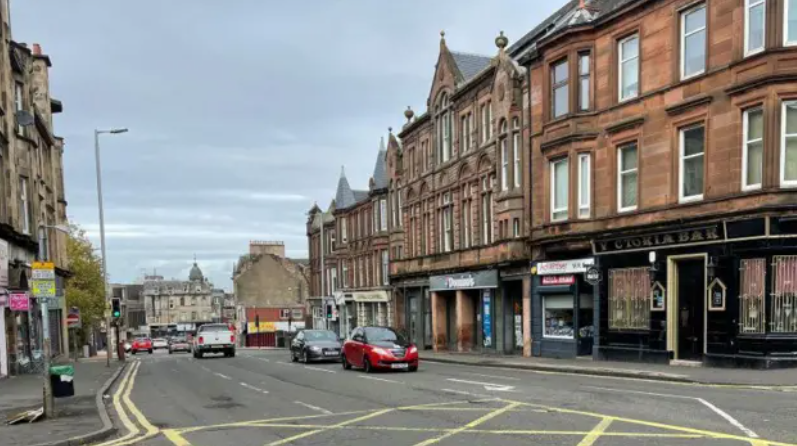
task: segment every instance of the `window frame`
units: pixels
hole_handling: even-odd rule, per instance
[[[383,232],[388,230],[387,203],[387,198],[380,198],[379,203],[380,222],[379,231]],[[375,228],[374,232],[377,232]]]
[[[789,105],[795,106],[795,113],[797,113],[797,99],[793,100],[783,101],[781,107],[781,120],[780,143],[780,152],[779,156],[780,162],[779,182],[781,187],[797,187],[797,178],[789,180],[786,179],[786,162],[787,140],[790,138],[797,138],[797,133],[793,134],[787,134],[787,109]]]
[[[686,80],[704,74],[707,70],[707,63],[706,58],[708,51],[708,12],[706,3],[701,3],[688,8],[680,12],[680,76],[681,80]],[[704,32],[704,57],[702,69],[694,73],[686,74],[686,44],[687,38],[700,32]],[[705,20],[701,29],[694,31],[687,35],[686,30],[686,17],[691,14],[696,12],[701,9],[705,10],[704,16]]]
[[[766,6],[767,0],[744,0],[744,24],[743,47],[743,54],[745,58],[762,52],[766,50],[767,17],[766,19],[767,10]],[[759,5],[763,5],[763,15],[762,32],[763,36],[762,41],[762,46],[759,48],[751,50],[749,47],[750,35],[750,9]],[[751,2],[756,2],[752,6]]]
[[[569,158],[566,156],[549,161],[551,189],[550,221],[557,223],[567,221],[569,217],[569,180]],[[567,173],[568,177],[566,182],[567,186],[565,205],[563,208],[556,208],[556,165],[560,163],[565,163],[566,167],[565,172]],[[557,213],[561,213],[564,212],[564,217],[556,218]]]
[[[585,112],[591,110],[592,106],[591,95],[591,83],[592,69],[591,65],[592,61],[591,52],[587,51],[583,51],[578,54],[578,110],[581,112]],[[583,70],[582,60],[587,59],[586,74]],[[583,81],[587,80],[587,86],[585,92]],[[585,99],[587,103],[585,108],[582,106]]]
[[[551,115],[552,119],[559,119],[568,116],[570,113],[570,87],[569,83],[570,75],[569,59],[566,57],[553,62],[550,66],[551,92]],[[557,115],[557,99],[556,92],[563,87],[567,95],[564,102],[564,113]],[[556,81],[556,69],[564,64],[566,76],[564,80],[559,82]]]
[[[518,218],[514,218],[513,221],[513,238],[520,238],[521,234],[520,229],[520,219]]]
[[[521,142],[519,126],[519,120],[516,116],[512,121],[513,133],[512,131],[513,159],[514,163],[513,168],[513,172],[514,188],[520,188],[522,185],[522,171],[521,148]]]
[[[589,219],[591,216],[591,153],[587,152],[579,153],[577,157],[578,159],[578,218],[581,219]],[[586,160],[587,176],[586,184],[582,184],[582,160]],[[586,207],[584,207],[582,201],[586,197]],[[586,186],[586,191],[582,191],[582,186]],[[586,215],[581,213],[586,209]]]
[[[765,148],[764,143],[764,130],[765,126],[764,119],[764,107],[759,105],[743,110],[742,130],[743,134],[742,143],[742,160],[741,183],[741,187],[742,191],[748,191],[761,189],[763,181],[763,152],[762,155],[762,161],[761,172],[762,170],[761,182],[754,184],[747,184],[749,162],[748,157],[750,145],[760,141],[762,144],[762,153]],[[749,113],[760,112],[762,116],[762,137],[755,140],[749,140]]]
[[[784,12],[783,35],[783,43],[784,47],[797,46],[797,40],[791,41],[789,39],[789,20],[788,20],[790,8],[790,0],[784,0]],[[797,5],[794,6],[797,7]]]
[[[639,97],[641,93],[641,64],[640,60],[642,51],[640,33],[635,32],[617,41],[618,61],[617,69],[618,75],[618,101],[622,103]],[[623,83],[624,79],[623,70],[623,64],[635,60],[637,67],[637,90],[634,95],[626,97],[623,96]],[[637,54],[634,58],[624,59],[623,56],[623,45],[633,39],[637,39]]]
[[[509,187],[509,161],[508,140],[508,136],[503,136],[500,143],[501,167],[501,191],[503,192],[508,191]]]
[[[23,234],[27,235],[31,234],[31,211],[28,178],[20,175],[19,180],[20,192],[19,196],[22,216],[21,229]]]
[[[705,192],[705,173],[706,165],[705,161],[706,149],[706,124],[703,122],[679,128],[679,137],[678,188],[678,195],[679,203],[686,203],[700,201],[704,200]],[[703,128],[703,150],[700,155],[690,155],[690,159],[699,156],[703,156],[703,179],[702,192],[698,195],[685,196],[684,167],[686,158],[684,157],[685,143],[685,132],[701,127]]]
[[[632,212],[638,209],[639,193],[639,163],[640,159],[639,154],[639,148],[637,142],[633,141],[620,145],[617,149],[617,207],[618,213]],[[631,206],[623,206],[622,198],[623,196],[623,176],[632,174],[636,174],[637,194],[636,204]],[[622,162],[623,158],[622,156],[624,151],[630,149],[633,148],[636,152],[636,167],[632,169],[623,170]]]

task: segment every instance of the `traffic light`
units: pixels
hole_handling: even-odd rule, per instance
[[[329,321],[330,320],[333,318],[333,305],[328,303],[327,305],[326,303],[326,317]]]
[[[119,319],[121,316],[121,302],[120,298],[112,298],[112,317],[115,319]]]

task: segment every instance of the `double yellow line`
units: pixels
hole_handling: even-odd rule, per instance
[[[136,361],[128,369],[112,400],[116,413],[127,431],[125,435],[118,438],[95,446],[126,446],[151,438],[159,433],[159,429],[150,423],[132,401],[130,398],[130,394],[134,386],[138,371],[141,365],[141,361]],[[132,414],[132,416],[138,424],[132,421],[128,413]]]

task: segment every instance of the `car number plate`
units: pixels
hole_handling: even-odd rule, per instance
[[[408,368],[408,364],[404,363],[398,363],[396,364],[392,364],[391,367],[393,369],[406,369]]]
[[[337,356],[338,354],[337,352],[331,351],[327,351],[323,353],[325,354],[323,355],[328,356]]]

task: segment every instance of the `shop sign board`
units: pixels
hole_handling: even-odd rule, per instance
[[[541,276],[550,275],[557,275],[578,274],[585,273],[589,267],[594,265],[594,258],[584,258],[586,259],[566,260],[561,261],[539,262],[536,266],[536,274]]]
[[[32,266],[32,273],[31,288],[33,297],[50,299],[56,297],[56,286],[55,279],[54,264],[50,262],[34,262]]]
[[[357,292],[351,293],[353,302],[358,302],[365,303],[374,302],[388,302],[389,298],[386,291],[373,291],[371,292]]]
[[[8,243],[4,240],[0,240],[0,287],[7,287],[9,279],[9,250]]]
[[[483,293],[483,315],[482,319],[483,329],[483,342],[485,347],[492,347],[492,330],[491,307],[491,294],[492,294],[490,290],[485,290]]]
[[[575,275],[558,275],[556,276],[542,276],[541,281],[542,285],[546,286],[567,285],[571,285],[575,283]]]
[[[592,285],[596,285],[602,281],[602,274],[601,270],[594,266],[588,268],[584,275],[586,282]]]
[[[593,249],[595,254],[608,254],[650,250],[658,248],[666,248],[722,242],[725,238],[722,224],[713,225],[689,228],[681,228],[674,230],[644,235],[598,240],[593,241]]]
[[[11,311],[16,311],[25,312],[29,311],[30,307],[30,303],[29,296],[25,293],[15,293],[9,295],[9,307]]]
[[[482,271],[440,276],[432,276],[430,279],[430,291],[443,291],[465,289],[474,289],[497,288],[498,284],[498,276],[497,271],[493,270]]]
[[[250,321],[247,325],[247,334],[268,333],[277,332],[277,327],[276,323],[272,322],[259,322],[259,324]]]

